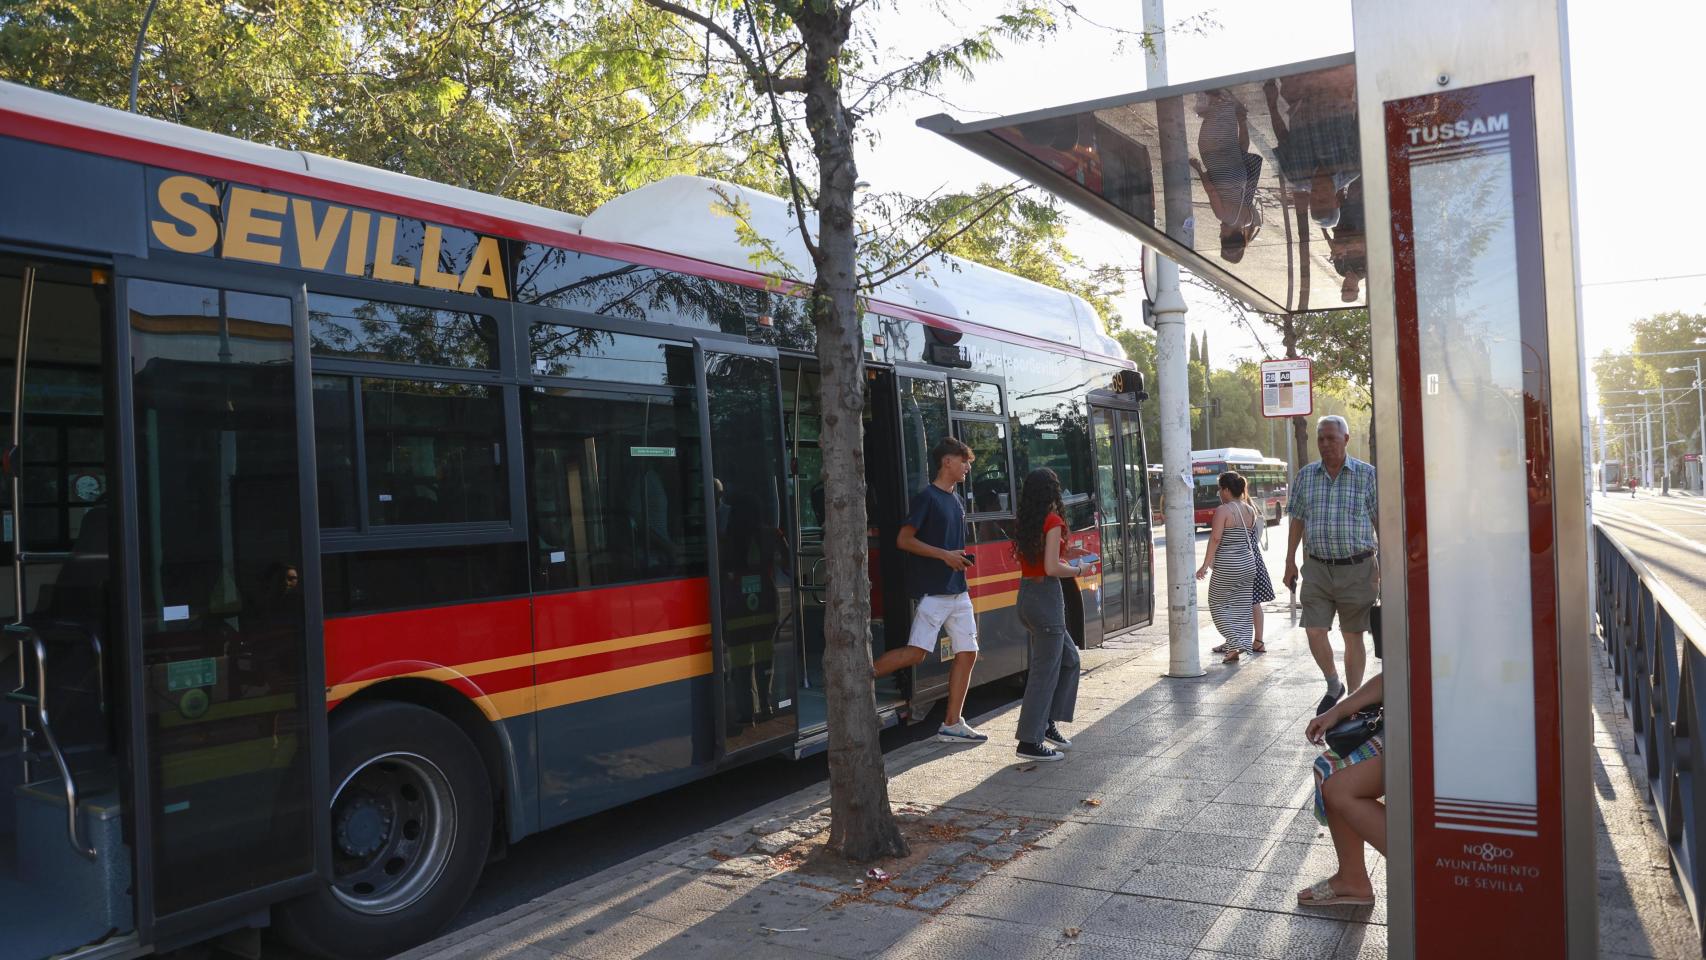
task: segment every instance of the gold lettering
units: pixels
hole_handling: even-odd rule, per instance
[[[416,279],[416,271],[411,265],[395,263],[395,247],[398,221],[395,217],[380,216],[377,247],[373,269],[373,278],[401,283],[413,284]]]
[[[348,211],[340,206],[328,205],[325,217],[318,230],[315,226],[312,201],[296,198],[290,202],[294,219],[299,259],[303,268],[323,271],[326,267]]]
[[[463,277],[459,291],[470,295],[482,288],[490,290],[493,296],[500,299],[508,299],[507,284],[504,275],[500,250],[496,238],[482,235],[472,257],[470,265]]]
[[[179,223],[155,219],[151,224],[153,235],[166,247],[175,251],[192,254],[206,253],[214,247],[218,238],[217,222],[207,208],[218,205],[218,195],[212,185],[197,177],[179,175],[166,178],[159,185],[157,199],[163,211]],[[189,233],[184,232],[178,224],[189,227]]]
[[[434,225],[426,225],[425,236],[420,273],[420,283],[425,286],[446,291],[454,291],[458,289],[458,277],[454,274],[445,273],[438,269],[442,243],[442,229]]]
[[[361,211],[355,211],[351,217],[350,234],[346,255],[345,273],[349,275],[358,276],[366,276],[366,259],[370,232],[371,214]]]
[[[257,214],[268,213],[281,215],[286,211],[287,200],[284,196],[234,187],[231,194],[223,256],[272,264],[280,264],[281,250],[279,246],[257,241],[255,237],[276,240],[282,236],[283,221],[271,219]]]

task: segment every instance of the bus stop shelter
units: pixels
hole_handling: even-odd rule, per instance
[[[1372,324],[1386,689],[1391,956],[1597,956],[1588,648],[1591,627],[1580,325],[1577,314],[1564,7],[1561,0],[1446,1],[1422,7],[1353,0],[1356,53],[970,123],[939,114],[918,123],[1117,227],[1259,311],[1288,314],[1366,305]]]

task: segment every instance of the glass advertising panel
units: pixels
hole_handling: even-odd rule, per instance
[[[1165,91],[1140,93],[1126,101],[1059,108],[1017,123],[1007,118],[964,124],[933,117],[926,125],[1066,198],[1108,216],[1111,210],[1136,234],[1193,267],[1202,262],[1240,282],[1270,312],[1295,312],[1365,305],[1367,264],[1354,65],[1347,58],[1279,69],[1267,76],[1170,95]]]

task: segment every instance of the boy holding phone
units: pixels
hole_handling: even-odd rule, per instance
[[[965,509],[955,490],[969,475],[974,458],[971,448],[957,438],[943,437],[930,452],[934,480],[911,499],[910,510],[897,538],[897,545],[908,554],[906,574],[909,595],[917,601],[907,647],[887,651],[874,663],[874,676],[881,677],[921,663],[935,647],[939,634],[945,627],[954,657],[951,668],[945,720],[937,735],[944,742],[981,743],[989,738],[966,723],[961,715],[978,649],[976,620],[964,571],[974,562],[965,548]]]

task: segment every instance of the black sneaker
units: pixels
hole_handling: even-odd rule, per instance
[[[1045,732],[1045,740],[1048,745],[1059,751],[1066,751],[1071,749],[1072,743],[1066,736],[1059,731],[1057,726],[1051,723]]]
[[[1065,754],[1054,749],[1043,743],[1031,743],[1019,742],[1015,755],[1022,761],[1041,762],[1051,762],[1065,759]]]
[[[1328,684],[1328,692],[1318,704],[1316,715],[1318,716],[1333,708],[1344,694],[1344,686],[1341,680],[1335,676]]]

